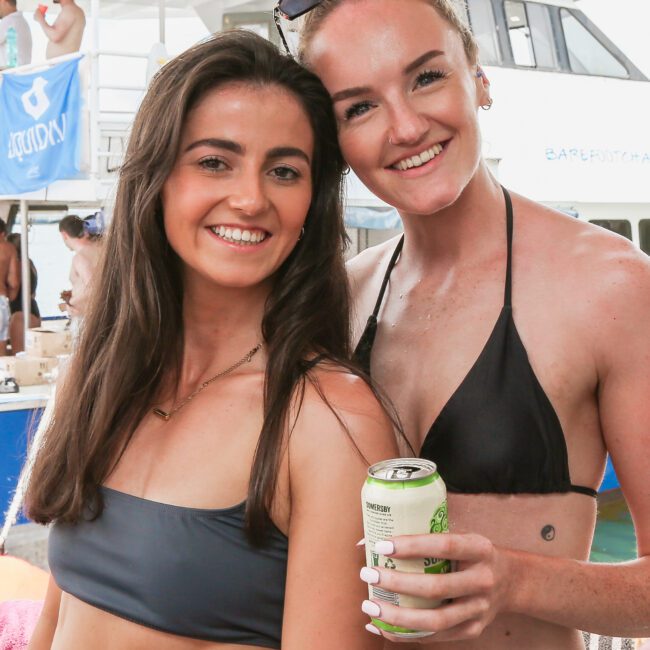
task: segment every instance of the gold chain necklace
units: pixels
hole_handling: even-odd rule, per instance
[[[160,408],[156,407],[152,409],[153,414],[161,418],[166,422],[170,420],[172,416],[176,413],[213,382],[218,379],[230,373],[238,368],[245,363],[249,363],[253,357],[261,348],[262,344],[258,343],[254,348],[247,352],[245,356],[234,364],[205,381],[187,397],[169,411],[165,411]]]

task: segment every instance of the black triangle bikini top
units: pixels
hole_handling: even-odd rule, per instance
[[[540,494],[576,492],[595,497],[597,492],[589,487],[574,485],[570,481],[566,442],[558,416],[533,371],[513,318],[511,299],[511,285],[513,218],[512,203],[508,192],[503,188],[506,204],[507,230],[507,263],[504,302],[500,315],[484,348],[471,369],[444,407],[428,431],[419,456],[434,461],[450,492],[472,494],[486,493],[507,494]],[[355,351],[355,359],[369,374],[370,359],[378,322],[378,315],[389,279],[403,246],[402,236],[389,263],[375,307]]]

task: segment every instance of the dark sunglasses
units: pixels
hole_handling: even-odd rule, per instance
[[[286,52],[290,54],[290,49],[287,42],[281,27],[281,17],[291,21],[301,16],[320,4],[322,0],[279,0],[278,4],[275,6],[273,14],[276,27]]]

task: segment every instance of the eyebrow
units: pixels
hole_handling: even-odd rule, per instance
[[[422,65],[433,58],[444,55],[444,52],[440,50],[430,50],[419,57],[405,67],[403,71],[404,76],[409,74]],[[340,91],[332,95],[331,98],[333,103],[371,92],[371,88],[367,86],[360,86],[358,87],[354,87]]]
[[[303,159],[307,164],[311,164],[309,157],[304,151],[296,147],[278,147],[270,150],[267,154],[267,159],[271,159],[289,157],[297,157]]]
[[[185,152],[188,152],[196,148],[203,146],[225,149],[234,153],[242,155],[244,151],[242,146],[234,141],[215,138],[206,138],[193,142],[185,148]]]
[[[245,151],[244,147],[238,143],[230,140],[215,138],[205,138],[191,143],[185,148],[185,153],[202,146],[224,149],[239,155],[243,155]],[[287,157],[297,157],[303,159],[307,164],[311,164],[309,157],[304,151],[296,147],[284,146],[286,147],[276,147],[268,151],[266,157],[268,159],[273,159]]]
[[[430,50],[422,55],[416,59],[411,63],[404,68],[404,74],[408,74],[412,72],[419,67],[431,59],[439,56],[443,56],[444,52],[440,50]]]

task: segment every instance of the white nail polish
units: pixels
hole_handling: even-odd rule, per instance
[[[365,545],[365,538],[361,538],[356,544],[355,546],[360,547],[366,546]]]
[[[365,627],[366,630],[371,633],[376,635],[381,636],[381,632],[378,628],[371,624],[367,624]]]
[[[360,578],[368,584],[377,584],[379,581],[379,573],[374,569],[367,567],[363,567],[360,572]]]
[[[381,610],[379,606],[375,603],[368,600],[364,600],[361,608],[364,613],[369,616],[373,618],[378,618],[381,614]]]
[[[389,541],[379,541],[375,543],[375,552],[381,555],[388,556],[394,554],[395,550],[393,542]]]

